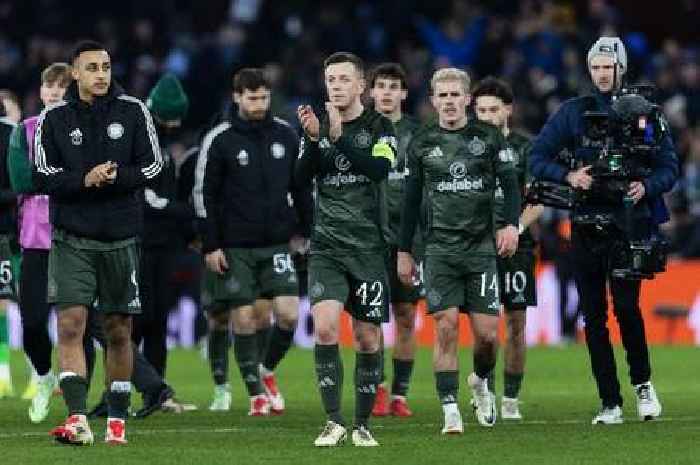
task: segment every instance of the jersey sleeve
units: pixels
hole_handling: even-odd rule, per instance
[[[196,179],[194,191],[198,197],[195,203],[197,216],[203,220],[204,225],[202,233],[203,252],[207,253],[220,248],[219,222],[220,222],[218,205],[223,184],[226,174],[226,168],[221,150],[215,138],[211,143],[202,145],[199,156],[198,164],[202,164],[202,176]]]
[[[28,146],[26,133],[24,124],[20,122],[13,130],[11,134],[8,152],[8,159],[7,161],[10,185],[13,191],[17,193],[33,193],[35,190],[32,180],[32,166],[28,154]]]
[[[159,142],[150,112],[144,104],[138,99],[122,96],[129,101],[135,103],[138,108],[135,112],[136,131],[130,161],[127,165],[117,167],[117,175],[114,186],[118,191],[127,192],[141,188],[156,178],[161,172],[163,165]]]
[[[43,111],[39,117],[33,143],[35,156],[34,163],[36,169],[33,173],[33,180],[38,190],[54,197],[64,199],[69,199],[75,195],[85,191],[84,179],[87,172],[69,169],[66,165],[63,155],[54,136],[53,127],[53,119],[56,111],[49,107]]]
[[[406,182],[401,216],[401,222],[398,247],[400,251],[410,252],[412,249],[414,236],[416,227],[420,214],[420,208],[422,201],[424,177],[421,157],[419,157],[416,137],[407,148],[407,162],[409,173],[405,181]]]
[[[500,132],[494,131],[494,149],[492,152],[492,161],[495,175],[503,192],[503,204],[502,208],[503,224],[517,227],[519,223],[521,200],[521,196],[518,182],[513,149],[509,146]]]
[[[385,179],[396,160],[397,152],[397,141],[394,128],[388,119],[381,117],[374,132],[369,158],[364,152],[353,147],[347,135],[341,136],[335,143],[336,148],[345,155],[352,164],[353,170],[359,174],[365,175],[374,182],[379,182]]]

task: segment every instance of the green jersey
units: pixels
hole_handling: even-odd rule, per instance
[[[527,167],[527,160],[532,147],[532,143],[530,138],[521,133],[511,131],[505,139],[511,151],[517,174],[518,185],[523,201],[521,214],[526,205],[524,201],[526,188],[531,181]],[[497,228],[504,226],[503,209],[503,191],[498,185],[495,195],[496,207],[494,213],[494,219]],[[519,236],[518,250],[530,250],[534,248],[535,242],[533,237],[528,228]]]
[[[423,128],[415,135],[408,150],[409,173],[402,221],[400,249],[409,251],[418,215],[418,207],[422,199],[426,213],[426,255],[448,255],[467,251],[472,254],[495,255],[494,223],[493,218],[494,196],[497,179],[502,184],[505,193],[504,213],[508,224],[517,225],[520,205],[520,196],[517,186],[515,166],[512,156],[501,133],[495,126],[475,120],[458,130],[447,130],[434,123]]]
[[[304,183],[315,177],[315,212],[311,243],[311,253],[351,254],[384,252],[386,245],[388,221],[386,206],[386,179],[389,169],[395,162],[397,143],[393,126],[390,120],[371,109],[365,109],[358,118],[342,124],[342,136],[334,143],[330,141],[327,115],[321,120],[319,141],[315,142],[304,135],[296,170],[298,183]]]
[[[386,198],[387,196],[387,203],[389,227],[388,226],[389,234],[388,241],[392,244],[397,244],[400,225],[401,212],[405,188],[405,179],[409,172],[407,161],[407,150],[414,134],[419,127],[418,121],[408,116],[404,115],[398,122],[394,123],[398,145],[398,152],[395,165],[390,171],[388,176]],[[415,240],[420,240],[420,234],[416,234]]]

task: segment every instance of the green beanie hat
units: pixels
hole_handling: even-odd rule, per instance
[[[159,80],[149,94],[146,104],[150,111],[156,115],[161,121],[169,121],[180,120],[184,118],[187,112],[189,104],[188,98],[176,76],[172,74],[166,74]]]

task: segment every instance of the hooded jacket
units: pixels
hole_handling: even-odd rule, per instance
[[[142,243],[144,248],[157,247],[164,247],[176,249],[184,246],[185,239],[189,234],[190,227],[195,217],[194,210],[190,203],[179,199],[177,190],[178,186],[176,175],[176,163],[166,147],[161,147],[161,153],[163,160],[163,169],[155,182],[150,184],[144,191],[144,231]]]
[[[234,106],[226,119],[215,126],[204,136],[196,168],[193,198],[198,217],[204,220],[203,251],[208,252],[221,248],[241,247],[245,248],[262,247],[286,243],[294,234],[309,237],[312,212],[312,201],[310,189],[299,189],[293,182],[293,171],[298,152],[299,140],[291,126],[285,121],[268,115],[263,121],[249,121],[241,119],[238,114],[238,108]]]
[[[50,196],[50,216],[52,225],[77,236],[104,241],[114,241],[138,236],[142,229],[143,187],[159,175],[162,167],[162,160],[155,128],[149,111],[141,101],[125,94],[114,81],[105,96],[97,97],[92,104],[80,100],[77,85],[74,81],[67,89],[64,101],[46,108],[39,117],[34,140],[35,171],[33,177],[38,190]],[[87,173],[95,166],[110,161],[118,164],[116,180],[113,184],[99,187],[85,187],[84,180]]]

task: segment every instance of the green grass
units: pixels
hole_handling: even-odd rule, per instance
[[[79,448],[56,445],[47,435],[48,430],[64,418],[65,411],[60,398],[54,398],[52,413],[42,425],[30,425],[26,414],[27,402],[16,399],[0,400],[0,457],[3,464],[42,464],[51,465],[85,463],[104,465],[142,462],[149,464],[251,464],[255,463],[324,464],[510,464],[683,464],[700,463],[700,378],[698,374],[698,348],[652,348],[655,384],[664,406],[663,420],[642,423],[636,417],[633,393],[628,384],[623,354],[617,352],[624,389],[626,424],[612,427],[592,427],[589,420],[599,406],[584,347],[561,348],[539,348],[528,352],[528,368],[521,397],[525,421],[520,424],[499,423],[492,429],[479,428],[467,405],[468,390],[464,380],[471,366],[469,352],[462,351],[461,390],[460,403],[466,423],[465,435],[442,437],[439,433],[442,421],[441,410],[436,399],[429,351],[424,350],[419,353],[410,394],[410,404],[416,415],[410,419],[387,418],[372,421],[373,429],[382,446],[377,449],[359,449],[348,445],[334,450],[317,450],[311,445],[324,421],[319,398],[315,387],[311,351],[293,350],[278,370],[278,378],[289,408],[283,417],[249,418],[245,416],[248,404],[240,378],[232,368],[234,407],[230,413],[214,414],[206,410],[213,389],[207,366],[194,351],[172,351],[169,360],[169,380],[182,400],[194,402],[200,407],[200,411],[179,415],[158,413],[144,421],[130,421],[128,425],[129,446],[116,448],[103,445],[104,420],[91,421],[97,442],[93,447]],[[352,353],[344,352],[346,375],[344,402],[347,419],[352,417],[353,400],[351,367],[355,366]],[[13,353],[15,390],[25,387],[23,357]],[[98,394],[99,386],[93,382],[91,403]],[[502,379],[499,368],[499,393]],[[141,401],[134,395],[134,404]]]

